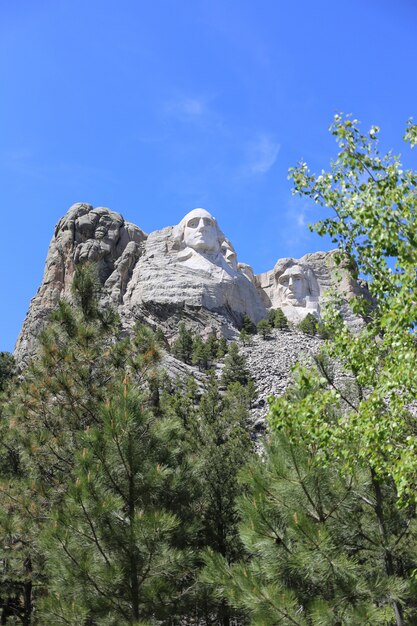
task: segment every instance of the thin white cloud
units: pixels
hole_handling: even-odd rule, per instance
[[[288,199],[287,207],[283,211],[277,218],[279,222],[282,237],[284,238],[287,246],[295,248],[311,240],[311,234],[308,226],[313,217],[311,213],[312,207],[309,201],[296,196],[291,195]]]
[[[303,228],[307,226],[307,224],[305,212],[304,213],[303,210],[298,213],[297,212],[296,219],[297,225],[301,228]]]
[[[209,110],[207,100],[201,97],[181,97],[167,103],[164,111],[171,116],[179,118],[185,121],[200,120],[209,114]]]
[[[272,167],[277,159],[280,148],[280,144],[273,139],[269,134],[261,134],[258,138],[249,145],[249,172],[255,175],[267,173]]]

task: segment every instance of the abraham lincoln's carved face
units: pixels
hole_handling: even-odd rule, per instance
[[[288,304],[294,306],[305,306],[306,302],[306,298],[310,293],[308,279],[304,272],[303,268],[299,265],[294,265],[294,266],[287,268],[279,278],[278,280],[280,297],[283,304]]]

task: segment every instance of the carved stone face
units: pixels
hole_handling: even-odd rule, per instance
[[[232,245],[229,241],[225,239],[221,245],[221,250],[223,255],[226,262],[232,269],[237,270],[237,255]]]
[[[306,296],[308,296],[310,292],[308,280],[301,266],[295,264],[294,266],[287,268],[279,278],[278,278],[280,299],[283,304],[288,304],[294,306],[305,306],[306,302]]]
[[[185,216],[184,220],[185,224],[183,237],[185,245],[201,253],[214,253],[220,250],[219,232],[214,218],[205,209],[195,209]]]

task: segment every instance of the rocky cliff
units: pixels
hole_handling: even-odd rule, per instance
[[[350,297],[364,288],[344,269],[337,279],[333,252],[308,254],[300,259],[280,259],[271,271],[255,276],[251,267],[238,261],[236,252],[231,242],[222,232],[214,217],[203,209],[196,209],[187,214],[180,223],[146,235],[139,227],[128,222],[119,214],[102,207],[95,208],[82,202],[72,206],[56,227],[48,252],[42,284],[32,301],[16,345],[15,355],[18,362],[23,363],[34,353],[37,337],[49,314],[61,297],[69,297],[75,266],[84,261],[96,261],[100,281],[103,287],[103,303],[117,307],[127,333],[138,319],[154,327],[161,326],[169,338],[175,337],[179,320],[185,320],[204,336],[215,330],[228,338],[234,338],[245,314],[255,322],[266,317],[268,308],[282,308],[290,321],[297,323],[310,312],[320,319],[322,306],[332,288],[340,292],[344,300],[344,314],[351,324],[357,323],[346,304]]]

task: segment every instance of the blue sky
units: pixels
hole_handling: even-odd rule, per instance
[[[413,0],[351,0],[345,3],[302,0],[292,3],[275,0],[118,0],[20,0],[0,3],[0,67],[2,90],[0,101],[0,200],[2,224],[1,268],[2,300],[0,311],[1,350],[11,350],[31,299],[40,283],[48,244],[57,221],[74,202],[84,201],[120,212],[147,232],[178,222],[190,209],[201,205],[213,213],[237,250],[240,261],[250,263],[258,273],[270,269],[279,257],[294,256],[330,247],[327,242],[308,232],[307,223],[320,217],[316,207],[292,196],[286,171],[303,157],[315,171],[326,168],[336,148],[327,130],[335,112],[350,112],[367,126],[379,124],[383,146],[404,152],[406,163],[416,166],[416,157],[405,152],[401,140],[407,118],[416,113],[417,5]]]

